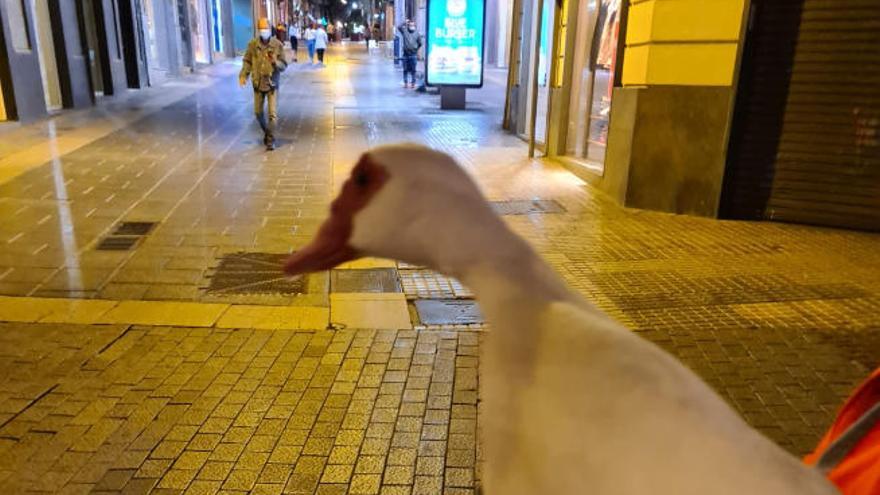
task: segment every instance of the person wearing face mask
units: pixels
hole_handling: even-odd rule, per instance
[[[267,19],[261,18],[258,22],[259,36],[249,42],[247,49],[243,58],[242,68],[239,75],[239,82],[242,87],[250,76],[254,91],[254,110],[256,118],[264,134],[264,144],[269,151],[275,149],[275,140],[274,131],[277,120],[277,91],[280,81],[280,74],[287,66],[284,55],[284,48],[282,43],[276,38],[272,36],[272,32]],[[264,106],[268,106],[268,124],[264,111]]]
[[[404,87],[408,87],[415,88],[416,80],[416,69],[419,51],[422,46],[422,40],[421,36],[416,29],[415,23],[410,19],[398,28],[402,42],[404,69],[403,75],[404,81]],[[407,75],[411,73],[411,86],[407,82]]]

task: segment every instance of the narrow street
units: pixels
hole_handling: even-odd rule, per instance
[[[527,144],[501,129],[506,75],[488,70],[485,88],[468,92],[468,111],[440,111],[439,97],[404,89],[392,62],[359,46],[333,48],[325,68],[293,63],[284,74],[279,99],[278,150],[265,152],[252,112],[251,89],[238,87],[235,61],[211,67],[192,77],[37,124],[0,127],[0,435],[0,493],[108,493],[475,494],[480,478],[479,349],[489,331],[466,286],[424,268],[380,259],[359,260],[327,273],[291,280],[280,275],[279,262],[314,236],[340,183],[361,153],[378,144],[413,141],[451,154],[472,174],[509,224],[532,244],[572,286],[636,333],[668,350],[699,374],[754,426],[797,456],[811,450],[852,388],[874,368],[880,355],[880,253],[877,234],[766,222],[738,222],[624,209],[553,161],[527,158]]]

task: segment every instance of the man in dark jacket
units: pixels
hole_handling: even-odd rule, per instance
[[[242,67],[239,77],[239,82],[241,86],[245,85],[249,75],[254,89],[254,110],[256,118],[264,133],[264,143],[268,151],[275,149],[274,129],[277,119],[277,91],[280,81],[280,74],[287,66],[284,55],[283,43],[273,36],[267,19],[263,18],[258,21],[259,37],[250,41],[244,56]],[[267,124],[264,112],[264,105],[268,103],[269,120]]]
[[[403,71],[404,87],[415,88],[416,74],[416,68],[419,50],[422,46],[422,40],[421,36],[416,29],[415,23],[410,19],[404,24],[398,27],[400,35],[403,52],[404,72]],[[411,83],[408,87],[407,81],[407,74],[411,74]]]

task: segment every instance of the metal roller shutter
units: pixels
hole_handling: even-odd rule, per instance
[[[880,231],[880,0],[819,0],[773,1],[753,1],[750,29],[745,48],[722,207],[722,215],[737,218],[756,218]]]

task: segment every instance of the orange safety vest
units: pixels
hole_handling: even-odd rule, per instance
[[[833,482],[844,495],[880,495],[880,420],[864,422],[871,410],[880,404],[880,368],[878,368],[856,391],[845,403],[834,422],[813,453],[805,457],[804,462],[808,464],[823,467],[823,454],[828,460],[829,448],[837,447],[838,451],[844,453],[841,460],[832,466],[824,466],[829,480]],[[850,438],[852,445],[839,445],[845,441],[842,436],[862,418],[861,426],[868,428],[857,438]]]

